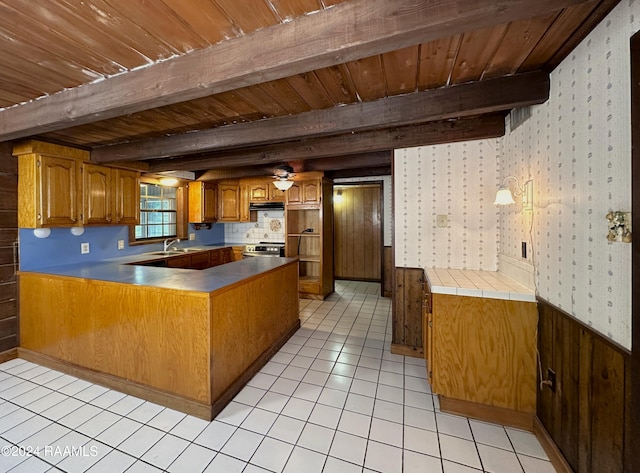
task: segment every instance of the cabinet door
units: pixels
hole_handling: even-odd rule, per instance
[[[241,184],[239,192],[240,192],[239,199],[239,208],[240,222],[248,222],[251,220],[250,204],[249,200],[250,194],[250,190],[248,185]]]
[[[85,225],[96,224],[110,224],[112,221],[112,194],[111,169],[106,167],[87,163],[83,163],[82,166],[83,190],[82,189],[83,201],[82,209],[83,217],[83,222]]]
[[[40,198],[38,215],[39,225],[46,226],[72,226],[78,224],[78,206],[79,202],[78,195],[78,163],[76,159],[45,156],[41,156],[38,161],[40,181]]]
[[[304,204],[319,204],[321,200],[321,191],[320,182],[317,180],[310,181],[303,181],[303,189],[302,187],[303,196],[302,200]]]
[[[196,223],[204,223],[215,222],[217,215],[217,185],[206,182],[193,182],[189,184],[189,222]]]
[[[285,192],[286,196],[286,201],[288,205],[299,205],[303,203],[302,182],[294,182],[294,184]]]
[[[262,202],[269,201],[270,195],[269,197],[269,192],[268,183],[259,183],[257,184],[251,184],[249,188],[249,198],[251,202]]]
[[[114,223],[129,225],[135,225],[139,224],[140,207],[140,177],[139,172],[135,171],[119,169],[114,169],[112,172],[112,179],[114,183],[114,210],[115,216]]]
[[[218,220],[222,222],[236,222],[240,221],[240,189],[238,185],[228,184],[218,184]]]
[[[268,183],[269,195],[269,199],[270,201],[279,202],[284,202],[286,193],[286,191],[282,191],[275,187],[275,186],[272,181]]]

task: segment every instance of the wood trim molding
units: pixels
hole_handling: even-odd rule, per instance
[[[424,351],[422,347],[411,347],[404,345],[393,343],[392,342],[390,350],[392,354],[407,356],[418,358],[424,358]]]
[[[20,347],[18,351],[18,356],[26,360],[79,378],[97,384],[171,408],[204,419],[211,420],[211,406],[194,400],[185,398],[148,386],[101,372],[96,371],[67,362],[45,355]]]
[[[510,76],[434,89],[327,109],[316,110],[298,114],[226,126],[205,130],[95,148],[91,154],[91,161],[98,163],[158,158],[201,153],[237,147],[251,146],[352,132],[464,117],[497,112],[520,106],[544,103],[549,97],[550,80],[547,73],[535,71]]]
[[[72,88],[44,98],[0,111],[0,142],[116,117],[161,106],[182,102],[352,61],[469,31],[554,12],[588,0],[511,0],[508,7],[492,0],[477,0],[471,5],[465,0],[442,0],[410,2],[390,2],[386,0],[353,0],[270,27],[142,68],[79,87]]]
[[[18,348],[13,348],[0,352],[0,364],[13,359],[18,358]]]
[[[537,304],[543,304],[562,314],[565,317],[571,320],[590,333],[601,341],[622,354],[627,356],[632,355],[630,351],[610,338],[606,336],[592,327],[586,324],[571,314],[556,306],[540,296],[536,296]]]
[[[136,382],[86,368],[20,347],[0,353],[0,363],[18,357],[32,362],[79,378],[97,384],[152,402],[207,420],[212,420],[233,398],[245,385],[269,360],[287,341],[300,327],[300,319],[281,337],[263,352],[239,378],[217,399],[210,405],[162,391]]]
[[[456,414],[475,419],[522,429],[522,430],[533,431],[533,415],[515,410],[467,401],[450,398],[445,396],[439,395],[440,407],[442,411]]]
[[[563,455],[538,417],[534,415],[533,422],[533,432],[540,443],[552,464],[558,473],[574,473],[572,469]]]

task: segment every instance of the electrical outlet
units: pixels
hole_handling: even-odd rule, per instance
[[[86,243],[81,243],[81,254],[86,254],[90,253],[90,246],[88,242],[84,242]]]
[[[521,244],[521,254],[523,259],[526,259],[527,257],[527,243],[523,241]]]
[[[189,239],[190,241],[194,241],[196,238],[196,237],[195,233],[189,233]]]
[[[124,240],[118,240],[117,242],[117,246],[118,250],[120,250],[124,249]]]
[[[550,368],[548,368],[547,373],[547,379],[549,382],[549,386],[552,392],[556,392],[556,373]]]
[[[448,216],[446,215],[437,215],[436,217],[436,221],[437,227],[446,228],[448,225]]]

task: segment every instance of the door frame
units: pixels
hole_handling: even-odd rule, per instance
[[[384,180],[367,180],[365,181],[356,181],[334,182],[334,193],[336,187],[355,187],[369,185],[379,185],[380,189],[380,201],[379,203],[380,209],[380,274],[381,296],[384,291],[384,228],[385,224],[384,199]],[[334,243],[334,280],[336,279],[335,270],[335,201],[333,210],[334,216],[333,245]]]

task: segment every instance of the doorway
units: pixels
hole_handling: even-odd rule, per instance
[[[347,280],[377,282],[382,282],[383,247],[383,202],[382,181],[334,184],[333,196],[334,208],[334,278],[340,280]]]

